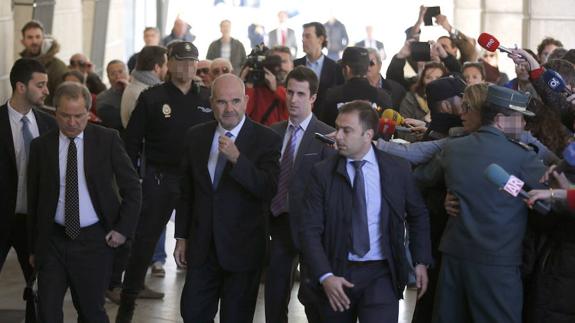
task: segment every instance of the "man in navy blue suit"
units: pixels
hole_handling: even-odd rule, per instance
[[[339,155],[327,159],[314,166],[305,199],[300,234],[304,263],[308,267],[320,300],[319,309],[325,322],[366,322],[398,322],[399,302],[407,281],[409,267],[404,248],[406,222],[416,271],[419,298],[425,293],[427,286],[427,267],[431,262],[429,220],[426,208],[412,177],[410,166],[408,162],[375,149],[372,140],[377,130],[378,116],[369,103],[362,101],[353,101],[342,106],[336,121],[336,139]]]

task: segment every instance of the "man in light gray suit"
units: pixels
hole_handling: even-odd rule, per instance
[[[279,26],[275,29],[268,33],[268,47],[280,46],[284,46],[289,47],[293,57],[297,57],[297,42],[294,30],[287,27],[288,13],[285,11],[280,11],[278,14]]]
[[[314,138],[316,132],[323,134],[331,133],[335,129],[316,119],[311,110],[316,97],[319,82],[315,73],[307,67],[299,66],[290,72],[286,77],[287,101],[289,120],[274,124],[270,127],[283,137],[282,154],[280,165],[280,174],[278,191],[271,203],[270,228],[271,240],[270,262],[266,277],[265,296],[265,306],[266,322],[287,322],[287,314],[293,280],[293,276],[299,254],[298,232],[301,209],[303,202],[306,182],[314,164],[336,153],[334,149]],[[309,302],[304,291],[300,298],[306,307],[306,314],[310,322],[315,322]]]

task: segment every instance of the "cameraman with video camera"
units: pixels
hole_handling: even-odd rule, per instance
[[[273,54],[262,44],[254,48],[248,57],[241,71],[240,76],[246,85],[246,93],[249,97],[246,114],[254,121],[268,126],[277,122],[288,119],[288,111],[286,103],[286,86],[278,81],[281,70],[281,66],[282,60],[280,56]]]

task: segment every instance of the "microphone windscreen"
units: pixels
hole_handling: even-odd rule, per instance
[[[483,33],[479,35],[478,41],[479,45],[489,51],[493,52],[499,48],[500,44],[498,40],[493,36],[487,33]]]
[[[395,122],[393,122],[393,120],[386,118],[381,118],[379,121],[379,133],[382,135],[386,136],[390,136],[394,134],[395,132]]]
[[[389,119],[395,122],[396,125],[400,125],[403,124],[404,120],[400,113],[390,108],[384,110],[381,117]]]
[[[496,164],[491,164],[485,169],[484,174],[485,176],[488,180],[499,188],[500,188],[504,187],[509,179],[510,175],[500,166]]]
[[[548,87],[554,91],[555,92],[562,92],[566,90],[565,82],[562,76],[557,72],[551,69],[546,69],[544,73],[543,74],[543,78]]]

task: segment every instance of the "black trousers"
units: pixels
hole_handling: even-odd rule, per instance
[[[110,290],[117,287],[122,288],[122,282],[123,274],[126,268],[129,258],[132,240],[127,240],[123,245],[117,248],[114,252],[114,257],[110,282],[108,287]]]
[[[74,241],[67,237],[62,226],[54,224],[53,233],[48,243],[38,248],[36,256],[36,262],[38,273],[38,309],[39,322],[46,323],[63,323],[63,302],[66,291],[70,287],[74,305],[78,313],[79,321],[86,323],[108,323],[109,319],[104,308],[104,293],[109,283],[114,249],[107,245],[105,239],[106,231],[99,222],[88,227],[82,228],[78,237]]]
[[[270,217],[270,230],[271,238],[269,266],[266,273],[265,292],[265,317],[267,323],[287,323],[288,307],[290,301],[291,293],[294,281],[293,280],[298,261],[298,252],[293,244],[289,219],[289,214],[284,213],[276,217]]]
[[[328,300],[324,295],[321,306],[321,312],[324,322],[335,323],[355,323],[358,318],[360,323],[398,322],[399,302],[394,292],[391,277],[391,273],[387,261],[374,261],[372,262],[349,262],[347,273],[345,277],[348,281],[354,284],[354,288],[346,289],[346,293],[351,302],[350,309],[343,312],[337,312],[332,309]]]
[[[139,220],[134,240],[132,242],[129,258],[124,277],[122,295],[123,299],[134,300],[143,287],[147,270],[152,259],[156,244],[174,209],[179,196],[180,175],[175,172],[168,172],[157,168],[152,165],[147,165],[146,172],[142,185],[143,197],[142,211]]]
[[[28,282],[32,275],[33,269],[29,262],[30,251],[28,245],[28,239],[26,217],[28,215],[22,214],[15,214],[12,218],[10,225],[10,231],[7,237],[0,237],[0,271],[1,271],[6,259],[7,255],[12,247],[15,249],[20,266],[25,280]]]
[[[212,323],[218,311],[218,301],[220,304],[220,323],[249,323],[253,322],[261,273],[261,269],[242,272],[232,272],[224,270],[219,263],[213,242],[205,265],[194,267],[188,266],[186,280],[181,297],[180,311],[185,323]]]

